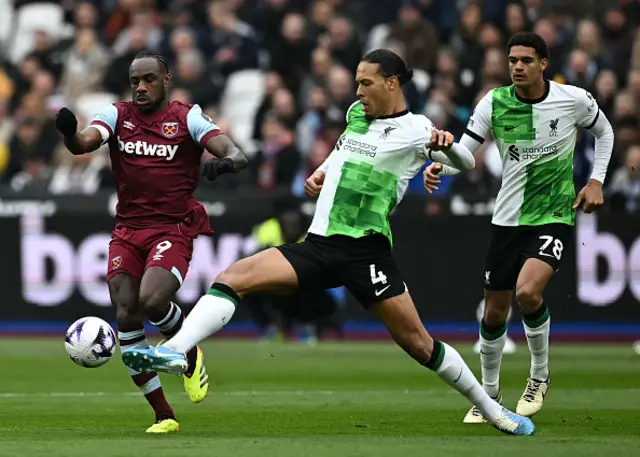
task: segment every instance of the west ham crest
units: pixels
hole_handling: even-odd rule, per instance
[[[111,259],[113,260],[111,262],[112,266],[112,270],[118,269],[121,265],[122,261],[122,257],[121,256],[117,256]]]
[[[168,138],[172,138],[176,136],[178,132],[179,127],[179,123],[177,122],[164,122],[162,125],[162,132],[164,136]]]

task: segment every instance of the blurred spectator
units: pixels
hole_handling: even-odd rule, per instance
[[[564,63],[566,59],[568,52],[567,46],[563,46],[559,40],[557,30],[554,24],[548,19],[544,18],[535,23],[533,31],[542,37],[547,44],[549,53],[549,64],[545,72],[545,77],[548,79],[555,80],[559,83],[564,81],[562,74],[564,67]]]
[[[326,92],[320,87],[314,87],[309,93],[309,99],[307,103],[308,107],[298,122],[296,129],[296,143],[297,147],[303,156],[309,152],[315,139],[319,137],[325,124],[328,101]]]
[[[206,62],[202,53],[194,49],[190,49],[181,51],[177,56],[177,61],[173,70],[173,75],[174,79],[173,88],[181,88],[188,92],[191,103],[197,103],[204,107],[217,103],[220,97],[220,90],[214,85],[206,71]]]
[[[205,54],[213,57],[213,67],[226,77],[233,72],[258,67],[258,46],[254,31],[250,25],[239,20],[230,5],[225,2],[212,2],[209,11],[209,21],[211,29],[204,47]]]
[[[526,15],[525,7],[519,3],[509,3],[506,8],[505,19],[505,27],[507,36],[511,36],[517,33],[528,30],[530,29],[530,25]]]
[[[624,198],[625,210],[630,213],[636,213],[640,208],[640,145],[635,145],[628,148],[626,152],[626,163],[614,172],[608,191],[611,196],[617,195]]]
[[[284,88],[276,90],[273,96],[273,112],[277,117],[279,121],[285,125],[287,129],[294,130],[298,120],[298,113],[295,100],[291,92]]]
[[[267,113],[273,108],[273,99],[274,95],[278,89],[284,88],[284,84],[279,74],[275,72],[270,72],[265,75],[265,89],[263,98],[256,112],[254,119],[254,129],[252,138],[256,140],[260,140],[262,125]]]
[[[604,114],[611,120],[613,115],[615,98],[618,88],[618,83],[616,75],[612,70],[603,70],[598,75],[595,82],[594,95],[597,101],[599,107]]]
[[[319,37],[319,45],[329,50],[335,60],[345,67],[350,72],[355,73],[358,64],[362,56],[362,44],[354,27],[352,22],[348,19],[344,17],[336,17],[331,22],[328,34]]]
[[[630,26],[629,21],[621,9],[611,6],[605,13],[602,24],[602,33],[603,45],[609,52],[612,64],[612,68],[615,72],[617,77],[624,83],[624,79],[629,68],[630,60],[629,58],[632,53],[634,38],[634,30]]]
[[[295,149],[294,135],[292,131],[275,116],[268,116],[262,124],[262,136],[261,147],[252,162],[254,181],[259,189],[264,191],[284,187],[290,188],[295,176],[299,169],[301,160],[299,152]]]
[[[9,116],[8,103],[0,97],[0,143],[5,144],[8,142],[13,133],[14,123],[13,119]]]
[[[295,93],[299,91],[302,80],[309,67],[311,54],[313,50],[313,43],[305,36],[306,19],[300,14],[293,13],[286,15],[282,24],[282,28],[279,38],[272,41],[272,47],[270,53],[271,62],[270,66],[272,70],[278,72],[288,88]]]
[[[335,15],[335,11],[330,0],[315,0],[311,7],[310,22],[308,26],[307,35],[313,42],[317,42],[318,38],[329,31],[330,24]]]
[[[501,32],[495,24],[489,23],[485,23],[482,27],[480,34],[480,42],[485,50],[492,49],[499,49],[503,52],[504,38]]]
[[[60,51],[55,49],[53,37],[50,36],[49,33],[43,30],[37,30],[34,35],[34,49],[28,56],[36,58],[42,68],[53,74],[56,80],[59,78],[62,70],[62,55]]]
[[[138,53],[147,49],[147,37],[144,29],[137,27],[133,27],[129,33],[129,41],[126,50],[112,61],[105,76],[103,84],[108,91],[117,94],[121,94],[129,89],[129,74],[128,72],[131,62]]]
[[[483,78],[485,82],[494,82],[500,85],[508,85],[510,82],[510,78],[508,68],[508,62],[507,57],[504,51],[496,48],[486,50],[482,71]]]
[[[169,97],[171,100],[175,100],[187,104],[192,104],[193,102],[191,95],[188,89],[178,87],[174,87],[171,91]]]
[[[115,181],[110,170],[110,166],[108,146],[104,145],[92,153],[80,155],[73,155],[66,148],[63,143],[59,143],[54,153],[55,167],[52,172],[48,186],[49,192],[53,194],[92,194],[103,188],[115,189]],[[86,128],[86,120],[79,116],[78,121],[78,130]]]
[[[48,163],[50,163],[56,142],[47,141],[47,137],[43,134],[40,122],[35,118],[27,117],[18,122],[15,133],[9,143],[10,157],[9,165],[5,174],[11,181],[12,187],[16,190],[23,188],[29,181],[42,177],[46,171]]]
[[[632,98],[636,106],[640,105],[640,68],[636,68],[631,70],[628,75],[627,80],[627,91]]]
[[[575,49],[581,50],[585,52],[596,66],[596,71],[610,67],[611,61],[609,56],[603,47],[603,44],[598,25],[593,21],[589,19],[584,19],[578,23],[576,34],[576,42]]]
[[[339,66],[335,66],[329,71],[328,86],[329,100],[328,115],[334,119],[339,118],[344,119],[348,109],[354,101],[355,98],[354,93],[355,89],[353,76],[346,68]]]
[[[333,63],[331,54],[326,48],[316,48],[311,55],[311,65],[310,70],[303,80],[302,83],[299,94],[299,98],[302,102],[301,107],[303,109],[307,109],[307,102],[309,99],[309,92],[316,87],[327,88],[329,73]]]
[[[97,30],[99,25],[99,20],[98,11],[95,4],[89,1],[80,1],[76,3],[74,11],[74,18],[76,31],[87,30]]]
[[[390,32],[389,39],[394,39],[400,41],[405,47],[404,55],[406,64],[411,68],[419,68],[427,71],[431,71],[435,65],[438,47],[438,34],[434,25],[428,21],[423,19],[419,7],[419,0],[404,1],[400,8],[397,23]]]
[[[98,42],[96,32],[92,29],[80,29],[77,34],[75,42],[66,59],[61,81],[60,88],[66,98],[68,103],[72,105],[76,102],[79,97],[87,93],[100,91],[105,74],[109,64],[109,56],[107,50]]]
[[[610,167],[609,168],[610,170],[617,165],[622,165],[625,161],[625,155],[627,150],[633,145],[640,144],[640,124],[636,116],[625,116],[616,119],[613,124],[615,136],[613,153]]]
[[[129,44],[131,40],[131,34],[140,32],[144,33],[146,45],[150,50],[159,50],[163,34],[160,24],[155,19],[155,12],[147,9],[141,9],[130,14],[130,25],[124,30],[120,32],[113,45],[112,50],[115,55],[123,55],[129,48]]]
[[[18,64],[17,68],[13,68],[8,74],[12,78],[13,84],[13,92],[10,105],[11,113],[15,110],[26,93],[30,90],[33,79],[38,71],[42,68],[38,59],[32,56],[27,56]]]
[[[165,41],[162,46],[163,53],[171,63],[175,63],[178,57],[181,53],[193,50],[197,50],[197,39],[196,32],[191,27],[185,26],[181,26],[174,29],[165,37]]]
[[[318,168],[328,157],[333,149],[333,145],[331,145],[318,136],[312,143],[309,153],[307,154],[300,170],[296,176],[291,189],[292,194],[298,197],[303,197],[304,193],[304,183]]]
[[[570,54],[568,58],[568,64],[564,72],[566,83],[583,88],[589,91],[593,91],[596,76],[598,72],[598,67],[595,61],[592,60],[587,52],[579,49],[574,49]]]
[[[145,27],[143,31],[151,30],[161,24],[161,18],[158,12],[153,9],[153,0],[118,0],[118,6],[109,17],[105,27],[105,35],[109,44],[114,43],[134,22],[134,16],[138,13],[142,13],[142,16],[138,16],[138,20],[137,27]],[[141,24],[141,20],[147,20],[149,24]],[[149,38],[145,34],[145,40]]]

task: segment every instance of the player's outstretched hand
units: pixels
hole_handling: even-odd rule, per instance
[[[454,142],[454,135],[447,131],[434,129],[432,132],[430,140],[425,147],[434,151],[447,151],[451,146]]]
[[[56,116],[56,126],[57,130],[61,132],[65,137],[73,136],[76,132],[78,127],[78,122],[76,117],[72,111],[65,107],[62,107],[58,112]]]
[[[220,175],[226,173],[233,172],[234,168],[233,162],[230,158],[226,157],[224,158],[213,158],[204,163],[202,167],[202,175],[211,181],[215,179]]]
[[[603,205],[604,200],[603,197],[602,183],[592,179],[579,192],[573,205],[573,209],[577,209],[582,203],[584,212],[588,214],[593,212]]]
[[[434,162],[424,169],[423,176],[424,186],[428,193],[430,194],[434,191],[439,189],[437,185],[441,182],[440,176],[439,175],[443,168],[442,163]]]
[[[306,181],[304,187],[304,191],[306,196],[312,198],[316,198],[320,193],[325,177],[325,173],[318,170],[311,175]]]

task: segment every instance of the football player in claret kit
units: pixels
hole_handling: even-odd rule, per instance
[[[392,254],[392,236],[388,216],[403,198],[409,182],[430,158],[460,169],[472,169],[475,163],[471,151],[454,142],[451,133],[436,130],[430,120],[407,110],[401,86],[412,79],[412,74],[400,57],[388,50],[380,49],[368,53],[359,64],[356,76],[358,101],[352,104],[347,113],[347,127],[330,156],[305,183],[305,194],[318,199],[314,216],[305,241],[267,249],[235,263],[217,277],[208,294],[200,299],[177,334],[164,344],[154,348],[133,348],[123,351],[123,359],[129,367],[143,371],[150,370],[180,373],[189,368],[186,353],[200,341],[223,327],[231,318],[243,295],[294,290],[314,291],[345,285],[365,308],[370,309],[380,318],[397,344],[421,365],[431,370],[480,409],[494,427],[507,434],[532,435],[536,429],[531,421],[503,408],[486,393],[455,348],[433,338],[424,327]]]
[[[502,182],[492,218],[492,237],[489,243],[484,274],[485,311],[480,327],[480,352],[483,386],[490,396],[500,402],[502,398],[499,385],[501,359],[507,336],[506,322],[514,292],[520,310],[531,359],[530,370],[525,389],[517,404],[516,413],[529,417],[541,411],[550,383],[549,354],[550,314],[543,300],[544,291],[560,265],[565,247],[571,240],[578,207],[583,204],[584,213],[592,213],[603,204],[603,185],[613,148],[614,134],[611,125],[591,94],[582,88],[546,81],[542,75],[548,64],[548,47],[541,37],[528,31],[513,35],[508,44],[509,70],[514,84],[489,91],[477,105],[460,142],[474,152],[491,131],[501,155],[503,167]],[[589,130],[595,137],[595,154],[591,176],[587,184],[576,194],[574,186],[573,156],[578,130],[583,128]],[[425,185],[430,192],[439,183],[438,175],[455,175],[461,170],[437,164],[428,166],[424,174]],[[475,406],[463,418],[464,423],[482,423],[486,420]]]
[[[171,76],[166,60],[161,56],[145,52],[138,55],[130,65],[129,78],[133,101],[118,102],[98,112],[85,130],[77,132],[77,119],[69,109],[63,108],[57,113],[56,127],[64,136],[65,145],[72,154],[84,154],[95,150],[105,143],[109,145],[112,168],[117,184],[118,201],[115,227],[109,247],[107,278],[111,300],[116,309],[119,342],[122,350],[150,346],[143,329],[143,315],[168,339],[181,328],[184,319],[181,309],[171,301],[186,276],[191,258],[194,237],[212,234],[206,209],[193,196],[201,173],[211,180],[224,173],[235,173],[247,167],[247,158],[199,107],[167,99]],[[144,373],[128,369],[132,378],[155,412],[155,423],[146,431],[150,433],[167,433],[180,430],[172,409],[165,398],[158,375],[154,372]],[[209,385],[201,349],[196,346],[187,353],[189,367],[183,375],[185,389],[193,403],[205,399]]]

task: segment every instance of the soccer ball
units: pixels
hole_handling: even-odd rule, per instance
[[[113,329],[107,322],[97,317],[84,317],[74,322],[67,330],[65,340],[65,348],[67,353],[73,362],[85,368],[94,368],[102,366],[112,358],[116,345],[116,337]]]

